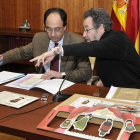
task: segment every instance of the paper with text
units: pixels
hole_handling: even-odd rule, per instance
[[[59,90],[61,84],[63,80],[64,79],[53,79],[49,80],[41,79],[39,78],[43,75],[41,74],[29,74],[24,77],[15,81],[5,85],[6,86],[11,87],[24,89],[29,90],[32,88],[40,88],[45,90],[53,94],[56,94]],[[65,89],[74,84],[76,84],[67,80],[65,80],[60,90],[60,91]]]
[[[3,105],[10,106],[8,107],[20,108],[30,103],[39,99],[38,97],[35,97],[22,94],[11,92],[7,91],[4,91],[0,92],[0,104]]]
[[[111,87],[106,97],[108,99],[112,99],[124,101],[138,103],[140,103],[140,89],[128,88],[122,88],[111,86]]]
[[[1,73],[0,71],[0,84],[1,84],[14,80],[22,77],[26,75],[23,74],[21,73],[10,72],[6,71],[2,71]]]

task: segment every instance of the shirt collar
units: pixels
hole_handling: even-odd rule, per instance
[[[100,40],[106,38],[110,33],[111,32],[113,31],[111,30],[109,31],[105,31],[103,35],[101,36]]]
[[[61,40],[57,42],[58,44],[58,46],[62,46],[63,44],[64,34]],[[53,46],[54,46],[55,43],[51,40],[50,41],[50,45]]]

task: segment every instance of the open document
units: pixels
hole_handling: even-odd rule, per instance
[[[8,84],[4,86],[8,86],[11,87],[24,89],[28,90],[32,88],[40,88],[45,90],[53,94],[56,94],[59,90],[61,84],[63,80],[64,79],[53,79],[49,80],[41,79],[39,78],[43,75],[41,74],[29,74],[24,77]],[[74,84],[75,83],[65,80],[61,88],[61,90],[63,90]]]
[[[38,97],[35,97],[22,94],[11,92],[7,91],[4,91],[0,92],[0,103],[1,105],[5,105],[10,107],[19,108],[24,106],[39,99]]]
[[[106,97],[107,99],[111,99],[124,101],[136,103],[140,103],[140,89],[128,88],[123,88],[111,86],[111,87]]]
[[[20,73],[10,72],[6,71],[2,71],[1,73],[0,71],[0,84],[2,84],[13,80],[26,76],[24,74]]]

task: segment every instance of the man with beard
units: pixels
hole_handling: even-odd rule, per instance
[[[76,44],[68,45],[64,45],[60,47],[55,47],[55,48],[32,60],[30,62],[38,60],[37,61],[36,66],[38,66],[42,61],[43,65],[47,63],[52,60],[57,53],[62,55],[63,56],[68,56],[70,55],[80,57],[87,56],[96,57],[96,61],[98,74],[102,82],[105,87],[111,87],[111,85],[116,86],[114,87],[136,88],[140,88],[140,58],[136,51],[133,43],[132,42],[124,32],[120,31],[116,31],[112,30],[112,25],[113,23],[108,13],[102,8],[90,8],[92,9],[86,11],[84,14],[84,20],[83,25],[84,29],[83,36],[88,42],[84,42]]]

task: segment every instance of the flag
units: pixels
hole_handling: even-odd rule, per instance
[[[113,27],[114,30],[121,30],[125,32],[131,40],[133,43],[135,47],[135,48],[139,54],[139,0],[114,0],[113,3],[113,5],[111,17],[112,21],[114,22]]]

